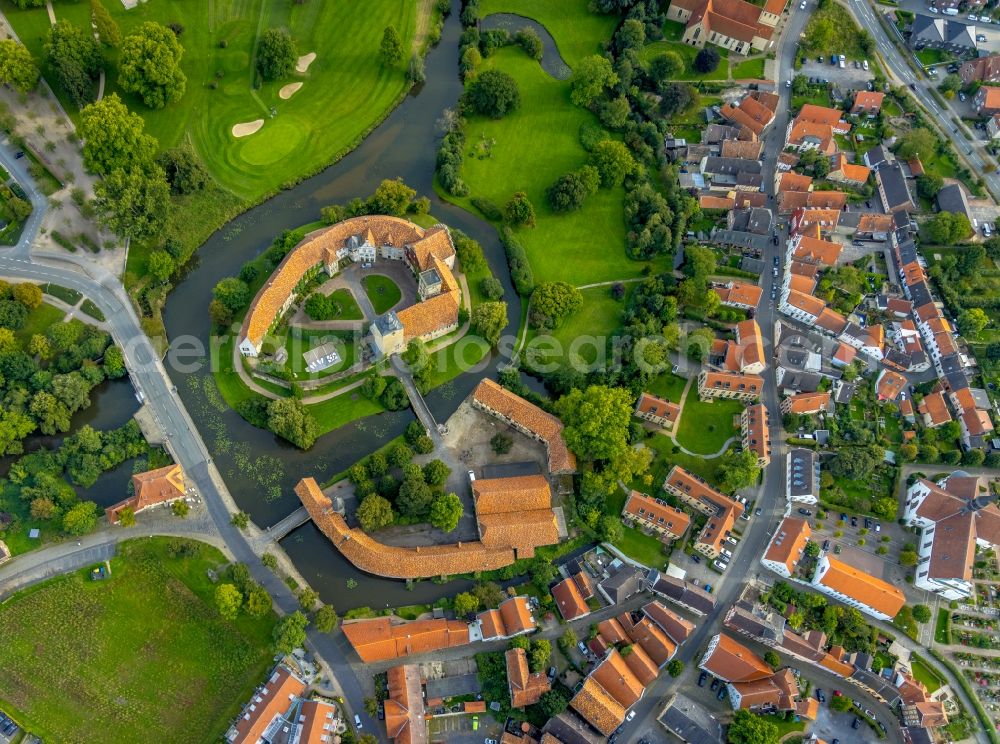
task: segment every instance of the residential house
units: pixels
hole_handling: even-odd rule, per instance
[[[966,216],[971,224],[973,217],[971,208],[964,190],[959,183],[951,183],[941,188],[936,198],[938,211],[943,212],[949,212]]]
[[[720,156],[727,158],[735,158],[755,160],[760,160],[764,145],[763,141],[759,140],[750,140],[726,139],[721,142],[721,149]]]
[[[840,213],[846,204],[849,195],[843,191],[825,190],[818,190],[814,191],[786,191],[778,194],[778,214],[791,214],[799,210],[834,210]]]
[[[763,289],[755,284],[733,280],[722,286],[713,286],[713,290],[719,297],[722,305],[746,310],[756,308],[760,301]]]
[[[866,183],[870,175],[871,171],[867,166],[850,163],[844,153],[837,153],[831,159],[831,165],[830,170],[827,176],[829,180],[854,186],[859,187]]]
[[[611,649],[606,657],[594,668],[570,702],[570,707],[602,734],[608,736],[612,733],[624,722],[628,709],[641,698],[645,688],[626,661],[616,649]]]
[[[781,403],[781,409],[784,414],[812,414],[828,410],[830,401],[830,394],[828,391],[818,392],[801,393],[795,394],[784,399]]]
[[[797,235],[788,242],[788,260],[818,264],[824,266],[831,266],[835,265],[842,251],[843,246],[838,242],[811,237],[804,235]],[[801,213],[805,215],[805,209]]]
[[[473,406],[488,413],[510,425],[522,433],[545,444],[548,457],[548,467],[551,474],[573,473],[576,468],[576,458],[568,449],[562,436],[563,425],[559,419],[489,379],[485,378],[476,386],[471,399]]]
[[[639,527],[657,532],[663,539],[678,540],[685,534],[690,525],[690,517],[683,511],[667,504],[663,500],[632,490],[623,508],[622,516],[627,521]]]
[[[105,509],[110,524],[118,524],[122,510],[130,509],[133,515],[159,504],[165,504],[185,498],[186,489],[183,471],[180,465],[176,464],[132,475],[133,495]]]
[[[811,583],[814,588],[848,605],[879,619],[888,621],[895,617],[905,603],[905,598],[901,590],[897,587],[851,566],[827,554],[822,554],[819,559],[814,577]]]
[[[897,162],[891,165],[883,165],[875,171],[876,184],[883,209],[887,212],[916,211],[916,207],[909,190],[902,168]]]
[[[762,51],[771,46],[773,34],[786,0],[770,0],[762,7],[740,0],[671,0],[667,10],[667,18],[687,24],[682,39],[685,44],[699,48],[710,43],[744,55]]]
[[[411,654],[422,654],[471,643],[469,625],[464,622],[440,618],[411,621],[407,622],[388,617],[343,622],[341,627],[345,636],[363,662],[370,663],[401,658]]]
[[[537,703],[543,694],[551,689],[551,682],[544,670],[533,674],[529,670],[527,655],[524,649],[518,647],[509,649],[505,654],[505,658],[509,689],[511,698],[511,707],[518,709]]]
[[[715,635],[710,641],[706,651],[699,664],[699,668],[727,682],[749,682],[770,677],[773,673],[769,665],[753,652],[728,635],[720,633]]]
[[[938,16],[917,13],[911,25],[910,46],[917,50],[926,48],[941,49],[958,55],[969,54],[975,54],[977,50],[976,36],[978,31],[976,26],[962,22]]]
[[[986,127],[987,133],[991,140],[994,139],[1000,138],[1000,113],[995,113],[987,120]]]
[[[727,228],[733,231],[746,232],[758,235],[771,235],[773,225],[773,216],[770,210],[762,207],[758,208],[752,208],[733,210],[727,214]]]
[[[854,239],[870,241],[883,242],[887,240],[890,232],[893,230],[893,220],[892,215],[888,215],[871,213],[863,213],[860,217],[858,224],[853,236]]]
[[[588,615],[591,611],[576,581],[571,577],[561,581],[552,588],[551,592],[557,607],[564,620],[569,621]]]
[[[699,397],[703,400],[718,398],[734,399],[749,402],[759,399],[763,385],[763,378],[755,374],[743,374],[703,370],[698,376],[698,389]]]
[[[769,417],[766,407],[759,403],[747,407],[741,414],[741,425],[742,445],[744,450],[752,451],[757,457],[758,466],[763,468],[770,462],[771,450],[770,440]]]
[[[841,110],[806,103],[799,112],[795,119],[790,122],[786,131],[786,145],[801,151],[808,149],[817,149],[829,156],[836,152],[835,134],[845,135],[850,131],[851,125],[843,119]]]
[[[883,145],[879,144],[864,153],[863,159],[866,166],[875,171],[884,165],[890,165],[894,163],[895,159],[891,151]]]
[[[710,613],[715,607],[715,597],[700,587],[684,580],[662,573],[652,568],[647,576],[646,582],[650,590],[699,616],[704,616]]]
[[[991,86],[982,86],[976,93],[973,98],[972,104],[978,115],[983,116],[992,116],[1000,112],[1000,88]]]
[[[854,100],[850,112],[853,115],[862,115],[872,117],[876,116],[880,113],[885,95],[882,91],[869,91],[859,90],[855,92]]]
[[[964,86],[973,82],[990,83],[1000,82],[1000,54],[991,54],[973,59],[962,64],[958,73]]]
[[[895,401],[907,385],[907,379],[902,375],[891,370],[883,369],[880,373],[876,381],[876,392],[879,401]]]
[[[657,721],[668,731],[685,744],[717,744],[724,740],[721,722],[703,706],[680,692],[675,692],[665,700],[664,708],[657,717]]]
[[[789,502],[796,502],[808,504],[814,504],[818,503],[820,492],[820,467],[817,455],[814,450],[805,448],[792,448],[786,456],[786,497]]]
[[[733,187],[739,190],[760,191],[760,183],[743,186],[739,184],[739,177],[744,174],[761,177],[763,164],[759,161],[734,158],[726,158],[715,156],[706,156],[699,165],[699,170],[702,175],[710,180],[713,187]]]
[[[765,369],[765,358],[760,328],[755,319],[748,319],[738,323],[736,327],[736,340],[725,342],[720,346],[721,356],[721,362],[718,366],[730,372],[738,372],[744,374],[758,374]]]
[[[918,410],[922,417],[924,425],[929,428],[935,428],[951,421],[952,417],[947,407],[943,393],[938,391],[925,395],[918,405]]]
[[[798,686],[796,678],[791,669],[786,668],[763,679],[745,682],[733,682],[726,685],[730,703],[734,710],[777,710],[778,712],[795,711],[798,694]],[[809,706],[803,706],[803,712],[810,713]],[[812,700],[817,706],[819,701]]]
[[[288,720],[296,705],[297,699],[305,693],[307,684],[285,665],[280,664],[273,669],[267,681],[254,694],[226,735],[226,740],[231,744],[256,744],[275,724],[279,727]]]
[[[774,118],[776,108],[776,104],[772,105],[772,95],[763,93],[750,93],[741,100],[738,105],[727,103],[721,107],[721,114],[723,118],[733,123],[743,130],[749,132],[751,138],[756,139],[761,135]]]
[[[819,239],[826,235],[832,234],[837,228],[841,210],[825,208],[799,208],[794,211],[789,222],[791,236],[801,236]]]
[[[792,577],[805,549],[811,535],[811,530],[807,520],[790,517],[785,517],[775,530],[767,550],[761,560],[763,566],[787,579]]]
[[[719,196],[712,194],[703,194],[699,195],[699,207],[703,210],[729,210],[734,209],[736,205],[735,196],[736,191],[731,191],[725,196]]]
[[[744,509],[742,504],[734,502],[710,516],[693,545],[693,549],[711,560],[718,558],[725,547],[725,542],[732,537],[736,520]]]
[[[537,629],[537,623],[531,611],[528,596],[516,596],[503,601],[497,609],[486,610],[478,615],[477,622],[480,628],[480,633],[483,640],[505,639],[532,632]]]
[[[986,498],[981,498],[981,479],[958,471],[936,482],[925,479],[918,480],[908,490],[902,518],[908,526],[917,527],[921,531],[915,580],[915,586],[935,593],[948,600],[963,600],[974,596],[973,566],[977,544],[985,548],[1000,546],[1000,509]]]
[[[672,429],[680,413],[681,409],[679,405],[644,392],[639,395],[634,413],[636,417],[650,422],[668,430]]]
[[[620,604],[642,590],[643,575],[634,565],[626,563],[621,563],[610,575],[598,583],[598,590],[610,604]]]
[[[383,703],[387,736],[397,744],[426,744],[429,740],[426,722],[427,712],[422,688],[423,681],[419,665],[401,665],[389,669],[386,674],[388,698]]]

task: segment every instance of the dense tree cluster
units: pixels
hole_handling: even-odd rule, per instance
[[[105,64],[100,46],[88,29],[84,30],[63,19],[53,25],[49,30],[44,49],[47,61],[54,73],[57,84],[62,88],[76,106],[81,107],[94,98],[93,82]]]
[[[120,50],[118,83],[123,90],[136,94],[149,108],[160,109],[179,100],[185,92],[187,79],[180,66],[180,61],[184,51],[174,31],[167,27],[154,22],[145,22],[123,39]]]
[[[256,64],[257,70],[263,80],[268,81],[279,80],[288,76],[294,70],[298,57],[296,45],[288,31],[283,28],[272,28],[265,31],[261,36],[258,42]]]

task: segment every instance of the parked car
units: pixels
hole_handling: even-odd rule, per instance
[[[725,686],[721,686],[716,696],[719,701],[723,700],[727,694],[727,690]]]
[[[726,563],[719,560],[714,560],[712,566],[722,573],[726,570]]]
[[[839,66],[843,70],[846,66],[846,61],[844,55],[840,55]]]
[[[775,267],[779,266],[779,258],[778,256],[774,256],[773,259],[773,263]]]
[[[860,726],[861,722],[860,718],[856,717],[853,720],[851,725],[852,729],[858,729]]]
[[[931,6],[929,9],[931,13],[939,13],[939,11],[935,6]]]
[[[869,63],[867,59],[866,59],[862,61],[862,66],[865,71],[869,70]]]
[[[816,688],[815,693],[816,699],[821,703],[826,703],[826,697],[822,689]]]
[[[355,713],[354,717],[354,721],[355,725],[358,730],[361,730],[363,726],[359,715]]]
[[[986,36],[982,34],[978,34],[976,37],[976,41],[979,42],[984,42],[988,41]]]
[[[696,554],[692,554],[691,557],[692,561],[700,564],[701,560],[700,556]]]
[[[714,678],[710,686],[711,691],[716,691],[721,683],[721,680],[717,678]]]
[[[804,516],[811,516],[812,514],[813,513],[809,510],[804,508],[798,508],[798,513]]]
[[[833,692],[833,696],[835,697],[839,697],[843,695],[842,694],[841,691],[835,689]]]
[[[787,79],[789,80],[786,80],[786,88],[790,88],[792,87],[792,83],[791,79]]]
[[[635,710],[630,710],[626,717],[626,722],[630,722],[631,721],[635,718],[636,714]]]
[[[841,512],[839,518],[840,520],[845,521],[849,518],[848,517],[847,513]]]
[[[838,544],[834,546],[834,553],[838,555],[842,552],[841,546]]]
[[[755,516],[761,516],[762,512],[761,508],[757,507],[754,512]]]
[[[857,527],[858,525],[858,519],[856,516],[852,516],[851,519],[851,526],[853,527]]]
[[[878,534],[881,530],[881,524],[877,521],[874,526],[874,531]]]
[[[711,593],[712,593],[713,589],[712,585],[708,584],[705,584],[703,588],[706,592]]]
[[[864,525],[865,529],[871,529],[873,525],[872,521],[870,518],[866,517],[864,519]]]
[[[829,551],[830,547],[831,544],[829,539],[825,540],[822,546],[823,551]]]
[[[586,656],[588,652],[588,650],[585,644],[581,641],[579,641],[577,645],[579,650]]]
[[[700,688],[704,686],[708,676],[707,672],[701,671],[700,675],[699,675],[697,683]]]
[[[806,8],[806,4],[805,0],[803,0],[800,4],[799,8],[804,10]]]
[[[550,679],[554,679],[557,675],[557,671],[556,667],[553,666],[548,669],[547,674],[547,675]]]

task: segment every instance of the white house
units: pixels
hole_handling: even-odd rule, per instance
[[[815,451],[805,448],[795,448],[790,450],[786,457],[786,497],[789,502],[797,502],[807,504],[817,504],[819,500],[820,484],[820,466]]]
[[[824,553],[820,558],[811,584],[817,590],[865,613],[882,620],[890,620],[896,616],[906,601],[902,591],[893,585],[866,573]]]

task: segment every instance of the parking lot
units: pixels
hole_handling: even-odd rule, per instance
[[[18,736],[20,732],[19,727],[4,713],[0,712],[0,744],[7,744]]]
[[[469,715],[465,714],[434,717],[428,721],[428,729],[431,740],[439,741],[456,742],[463,744],[482,744],[485,738],[499,739],[501,732],[501,726],[488,714]],[[475,724],[477,730],[472,730]]]
[[[847,60],[844,68],[830,64],[830,56],[825,54],[823,63],[818,61],[816,56],[810,57],[796,73],[811,78],[816,78],[837,84],[844,92],[853,89],[867,89],[867,83],[874,78],[872,70],[864,70],[859,60],[858,67],[854,66],[854,60]]]
[[[872,729],[867,725],[862,723],[858,729],[852,729],[851,725],[855,716],[850,713],[843,713],[835,711],[829,707],[829,698],[832,694],[832,690],[824,690],[827,696],[827,704],[821,704],[817,718],[810,727],[809,731],[828,743],[838,739],[845,744],[860,742],[879,742],[878,738]]]

